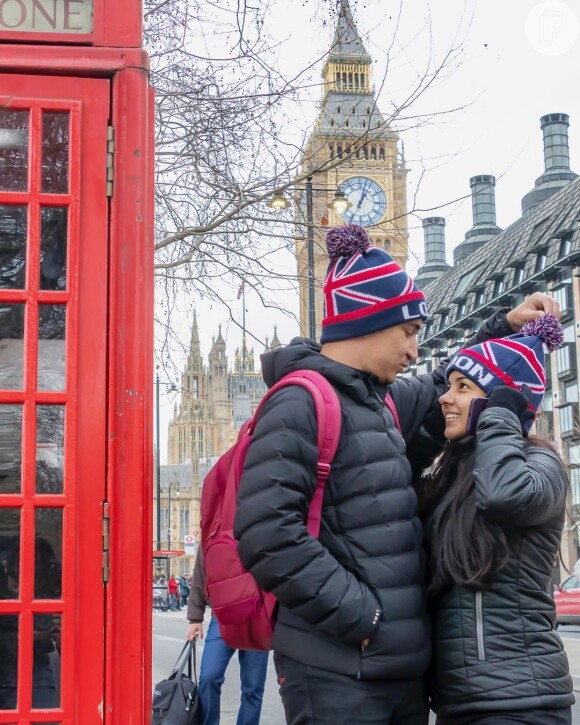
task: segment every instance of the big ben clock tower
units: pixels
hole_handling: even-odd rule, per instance
[[[302,168],[305,173],[312,171],[313,194],[314,258],[317,340],[320,336],[323,309],[321,290],[328,262],[324,238],[328,227],[353,222],[365,227],[373,244],[386,249],[404,269],[407,260],[408,248],[406,181],[406,168],[399,146],[399,137],[377,107],[372,78],[372,60],[358,32],[347,0],[340,0],[339,16],[333,42],[323,68],[323,94],[319,115],[302,157]],[[296,250],[300,296],[301,335],[308,335],[308,276],[307,272],[306,193],[300,191],[296,197]],[[344,193],[351,206],[341,215],[328,207],[336,188]]]

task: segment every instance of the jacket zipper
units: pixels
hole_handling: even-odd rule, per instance
[[[483,661],[486,659],[483,632],[483,592],[478,590],[475,594],[476,620],[477,647],[478,653],[478,660]]]

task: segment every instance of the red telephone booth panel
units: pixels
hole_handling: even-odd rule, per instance
[[[110,109],[110,81],[100,78],[48,77],[0,74],[0,723],[102,723],[103,702],[105,585],[102,569],[102,520],[106,489],[108,231],[106,162],[107,128]]]

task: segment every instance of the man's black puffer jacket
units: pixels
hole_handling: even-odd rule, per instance
[[[493,579],[490,588],[479,592],[460,586],[451,586],[438,595],[432,605],[434,631],[432,677],[433,707],[440,714],[521,710],[540,708],[565,708],[574,703],[567,659],[560,637],[554,630],[555,608],[549,589],[553,563],[557,557],[564,520],[567,485],[565,472],[558,456],[544,448],[524,444],[518,419],[512,411],[494,407],[484,411],[479,419],[476,442],[474,473],[476,506],[490,522],[500,525],[511,536],[512,548],[508,563]],[[437,508],[426,526],[428,541],[432,538],[438,513]]]
[[[305,524],[308,508],[316,486],[316,421],[313,400],[307,391],[295,385],[278,391],[266,405],[255,428],[254,437],[247,454],[239,493],[235,529],[241,561],[263,588],[274,593],[280,604],[273,643],[274,650],[309,665],[365,679],[401,679],[422,677],[430,661],[430,638],[426,616],[424,583],[425,559],[415,493],[411,486],[411,466],[405,454],[405,441],[411,442],[419,434],[423,418],[434,409],[445,385],[442,369],[430,375],[398,380],[390,389],[399,413],[403,436],[395,428],[394,421],[383,403],[386,391],[372,376],[322,356],[316,344],[297,338],[289,346],[262,356],[264,377],[269,387],[292,370],[308,369],[320,372],[336,388],[342,407],[341,441],[325,488],[319,540],[309,535]],[[501,314],[483,328],[481,339],[509,334]],[[363,649],[360,644],[370,636],[370,645]]]

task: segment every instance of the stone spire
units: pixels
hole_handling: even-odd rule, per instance
[[[277,325],[274,325],[274,334],[271,342],[270,349],[272,350],[278,348],[282,346],[277,335]]]
[[[332,45],[329,54],[329,59],[336,60],[340,58],[350,59],[354,56],[360,60],[362,56],[370,62],[371,58],[365,47],[357,29],[350,7],[348,0],[340,0],[340,6],[338,20]]]

